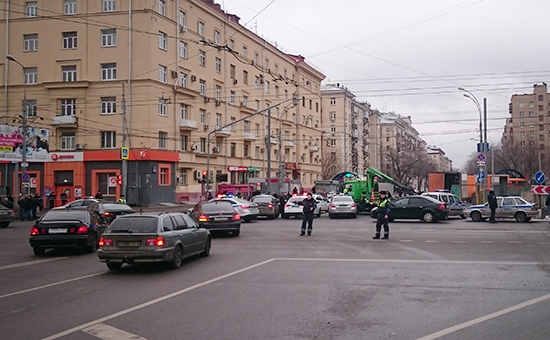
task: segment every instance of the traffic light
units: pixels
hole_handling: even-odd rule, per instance
[[[117,183],[118,185],[122,185],[123,181],[122,180],[122,175],[117,175]]]
[[[350,176],[351,178],[351,173],[346,173],[346,175],[345,176],[349,178]]]
[[[207,179],[207,170],[202,170],[202,179],[203,183],[206,183]]]

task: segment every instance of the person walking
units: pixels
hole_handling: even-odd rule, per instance
[[[63,206],[67,203],[68,197],[67,193],[65,190],[60,194],[61,204]]]
[[[389,198],[387,196],[385,191],[381,191],[379,195],[380,195],[380,203],[378,204],[377,217],[376,229],[376,233],[373,239],[380,239],[381,233],[381,227],[384,226],[384,234],[383,239],[389,239],[389,226],[390,202]]]
[[[493,188],[491,188],[488,195],[488,204],[491,212],[490,216],[489,223],[496,223],[495,216],[496,211],[497,207],[497,201],[495,193]]]
[[[20,195],[17,203],[19,206],[19,213],[21,221],[24,221],[27,217],[27,202],[26,198],[22,195]]]
[[[306,223],[307,225],[307,233],[309,237],[312,232],[314,213],[316,206],[316,202],[313,198],[311,193],[308,193],[306,198],[299,203],[303,206],[303,219],[302,223],[300,236],[304,236],[306,231]]]

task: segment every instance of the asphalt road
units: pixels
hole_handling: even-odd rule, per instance
[[[42,257],[34,256],[27,240],[33,222],[16,222],[0,232],[0,338],[5,339],[153,340],[158,339],[351,339],[548,339],[550,308],[550,223],[541,220],[528,223],[502,222],[493,225],[457,219],[431,224],[414,221],[390,223],[390,240],[372,240],[375,221],[368,216],[360,216],[356,219],[330,219],[326,215],[315,219],[313,236],[298,236],[301,220],[263,220],[243,224],[240,238],[215,234],[210,257],[187,259],[178,271],[150,265],[124,266],[120,272],[110,272],[97,256],[76,251],[49,251]]]

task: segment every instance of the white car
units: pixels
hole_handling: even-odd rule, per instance
[[[210,202],[215,201],[219,201],[223,200],[231,203],[233,207],[242,218],[245,222],[249,222],[252,220],[257,218],[259,214],[259,209],[257,204],[243,199],[235,198],[227,198],[215,198],[209,201]]]
[[[329,218],[333,218],[340,215],[345,215],[350,216],[353,218],[357,218],[357,206],[352,197],[347,195],[337,195],[332,198],[329,209]]]
[[[329,203],[327,199],[324,196],[316,194],[317,195],[313,195],[313,198],[317,201],[317,205],[320,206],[321,213],[326,212],[324,213],[328,213],[329,207]]]
[[[285,204],[283,217],[288,220],[292,216],[297,218],[303,216],[303,206],[299,203],[308,197],[306,196],[293,196]],[[314,216],[319,217],[321,216],[321,205],[317,204],[316,208],[314,211]]]

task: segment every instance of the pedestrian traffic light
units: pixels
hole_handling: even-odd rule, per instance
[[[117,183],[118,185],[122,185],[123,181],[122,180],[122,175],[117,175]]]

